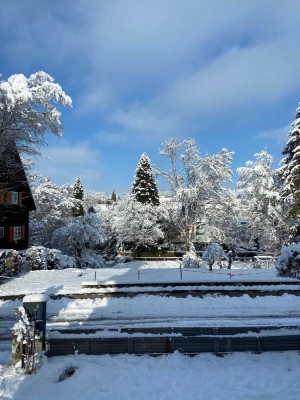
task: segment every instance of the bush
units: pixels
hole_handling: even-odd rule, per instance
[[[182,267],[185,268],[198,268],[200,265],[200,258],[197,256],[194,245],[191,242],[189,246],[190,248],[190,250],[183,255],[182,260]]]
[[[42,246],[33,246],[27,250],[25,254],[26,263],[30,268],[32,270],[57,269],[71,268],[76,267],[76,262],[74,258],[67,256],[63,254],[59,250],[46,248]]]
[[[284,277],[288,277],[300,279],[300,243],[293,243],[290,245],[286,245],[282,246],[281,250],[276,260],[276,266],[278,273],[278,275]]]
[[[221,258],[224,256],[224,252],[222,247],[217,243],[211,242],[207,247],[202,256],[202,259],[206,261],[207,262],[209,266],[209,270],[212,271],[213,264],[216,262],[221,262]]]
[[[124,263],[131,262],[133,261],[133,257],[130,255],[117,255],[115,258],[116,262],[119,263]]]
[[[90,249],[83,249],[81,253],[81,257],[77,259],[77,266],[80,268],[90,268],[94,269],[106,267],[106,262],[102,255],[94,250]]]

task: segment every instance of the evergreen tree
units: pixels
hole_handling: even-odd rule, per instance
[[[283,151],[281,153],[287,156],[282,160],[282,166],[279,172],[281,177],[283,181],[283,196],[285,200],[287,200],[290,205],[290,216],[295,217],[300,216],[300,107],[298,107],[296,111],[296,118],[292,124],[292,128],[288,135],[289,138]]]
[[[158,188],[150,160],[146,153],[143,153],[139,161],[135,174],[135,179],[133,183],[132,192],[138,202],[143,203],[150,203],[155,206],[159,206],[159,199]]]
[[[115,192],[114,189],[111,196],[111,200],[112,202],[116,202],[117,201],[117,197]]]
[[[84,215],[83,202],[84,191],[83,188],[80,178],[76,178],[73,187],[73,196],[78,202],[77,206],[73,208],[73,216],[77,217],[80,216]]]

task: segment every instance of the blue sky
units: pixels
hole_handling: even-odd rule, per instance
[[[0,70],[3,80],[16,73],[30,74],[42,69],[51,75],[73,99],[73,108],[62,110],[65,132],[62,139],[47,136],[48,146],[45,150],[48,161],[37,161],[37,167],[43,175],[53,178],[56,183],[72,182],[79,175],[87,189],[110,192],[114,189],[120,193],[130,190],[135,168],[142,152],[146,152],[154,165],[164,166],[164,160],[157,154],[161,143],[169,137],[195,138],[202,153],[214,153],[225,147],[235,152],[233,168],[241,167],[257,152],[265,148],[274,155],[277,164],[281,158],[280,153],[286,141],[288,131],[300,99],[300,1],[292,0],[208,0],[150,0],[92,0],[86,1],[2,0],[0,16]]]

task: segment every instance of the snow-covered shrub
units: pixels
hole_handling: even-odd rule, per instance
[[[118,263],[125,263],[133,261],[133,257],[130,255],[117,255],[115,258],[115,259],[117,262]]]
[[[96,213],[92,212],[76,218],[70,218],[69,223],[65,226],[54,231],[52,239],[52,246],[59,249],[64,253],[75,258],[79,267],[99,268],[105,266],[105,262],[101,254],[102,248],[106,241],[106,236],[103,231],[100,224],[101,222],[99,217]]]
[[[14,326],[13,330],[17,337],[16,338],[17,342],[21,343],[22,342],[25,347],[25,354],[21,354],[24,358],[24,362],[25,374],[31,374],[37,371],[41,366],[42,362],[43,354],[42,352],[36,352],[35,344],[36,336],[36,332],[34,324],[29,320],[28,316],[24,307],[21,306],[17,308],[16,307],[15,312],[16,318],[17,320]]]
[[[106,262],[102,255],[98,252],[92,249],[83,249],[81,256],[79,260],[77,260],[79,267],[90,268],[94,268],[92,269],[106,267]]]
[[[300,279],[300,243],[293,243],[290,245],[283,245],[279,254],[276,260],[276,266],[279,276],[295,278]]]
[[[43,178],[38,186],[33,186],[33,195],[35,200],[36,210],[30,214],[30,228],[31,235],[30,240],[32,245],[43,245],[50,247],[51,243],[51,239],[54,231],[65,224],[65,220],[72,215],[74,209],[80,207],[81,201],[73,197],[73,185],[68,185],[58,186],[48,178]]]
[[[191,242],[189,246],[190,247],[189,251],[188,251],[183,255],[182,260],[182,267],[185,268],[198,268],[200,265],[200,258],[197,256],[194,245]]]
[[[76,266],[76,262],[74,258],[63,254],[59,250],[46,248],[42,246],[32,246],[26,251],[25,255],[26,263],[30,268],[31,270],[54,269],[58,269],[71,268]]]
[[[209,266],[209,270],[212,271],[212,267],[215,262],[221,262],[221,258],[224,256],[224,252],[222,247],[217,243],[211,242],[207,247],[202,256],[202,259],[207,262]]]

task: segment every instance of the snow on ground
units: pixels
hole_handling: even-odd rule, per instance
[[[176,320],[190,320],[202,318],[204,324],[206,318],[211,317],[217,318],[217,324],[219,319],[234,316],[243,316],[243,318],[260,315],[261,317],[273,314],[281,314],[288,313],[292,317],[294,313],[299,317],[300,303],[300,297],[286,294],[280,297],[275,297],[271,296],[251,298],[247,295],[239,297],[232,298],[228,296],[206,296],[203,298],[194,298],[190,296],[186,298],[162,297],[149,295],[147,296],[139,296],[132,298],[89,299],[79,300],[63,299],[50,302],[48,309],[49,315],[57,315],[62,318],[79,318],[83,319],[90,318],[113,319],[118,320],[123,319],[161,319],[166,318]]]
[[[298,352],[277,352],[259,354],[237,353],[220,357],[210,354],[202,354],[194,357],[190,357],[177,353],[170,355],[157,357],[124,355],[114,356],[90,356],[78,355],[52,358],[47,360],[40,371],[30,376],[25,376],[15,371],[12,367],[0,366],[0,400],[73,400],[100,399],[129,400],[133,399],[144,400],[246,400],[299,400],[300,387],[299,372],[300,357]],[[64,370],[71,366],[78,368],[72,376],[58,383],[59,377]]]
[[[285,294],[280,296],[251,297],[247,295],[237,297],[208,295],[202,298],[195,298],[191,296],[185,298],[167,297],[148,295],[141,295],[131,298],[121,298],[72,299],[64,298],[57,300],[50,300],[47,305],[48,325],[49,327],[57,322],[66,321],[66,324],[71,324],[75,320],[98,320],[97,324],[102,327],[129,326],[223,326],[251,325],[255,326],[270,325],[299,325],[300,296]],[[21,300],[14,301],[0,301],[0,314],[2,318],[14,318],[14,308],[21,305]]]
[[[90,269],[82,270],[76,269],[32,271],[25,273],[17,278],[8,280],[0,286],[0,296],[19,294],[41,293],[54,294],[77,293],[84,293],[84,289],[81,289],[83,282],[94,282],[96,273],[96,281],[103,283],[142,283],[167,282],[172,283],[181,282],[180,270],[178,261],[170,261],[150,262],[141,261],[121,265],[126,265],[131,264],[131,267],[117,268],[105,268],[96,270]],[[245,268],[234,269],[230,270],[226,269],[216,269],[210,272],[206,269],[184,269],[182,272],[182,282],[222,282],[226,283],[237,282],[245,282],[250,281],[259,282],[272,281],[270,282],[282,281],[280,282],[296,281],[290,278],[282,278],[277,276],[277,272],[274,268],[264,269],[257,269],[249,268],[249,264],[244,263]]]
[[[141,320],[144,326],[148,320],[148,326],[158,323],[162,326],[175,325],[187,326],[202,325],[235,325],[244,323],[261,325],[275,323],[275,318],[285,317],[285,324],[295,324],[295,319],[299,317],[300,303],[300,297],[288,294],[280,296],[269,296],[252,298],[246,295],[239,297],[208,295],[202,298],[196,298],[189,296],[185,298],[167,297],[141,294],[132,298],[125,297],[113,298],[77,299],[62,298],[58,300],[50,300],[47,305],[47,311],[48,317],[54,316],[69,321],[76,319],[93,319],[104,320],[103,324],[120,324],[127,320],[136,325]],[[144,282],[180,282],[180,275],[178,265],[178,261],[162,261],[160,262],[133,262],[134,268],[114,268],[95,270],[88,269],[84,270],[73,269],[41,271],[30,271],[17,278],[8,281],[0,286],[0,295],[7,295],[37,293],[89,293],[90,289],[81,289],[82,282],[94,279],[95,271],[98,279],[103,282],[138,282],[138,269],[140,273],[140,279]],[[249,264],[243,264],[246,268],[229,271],[216,269],[212,272],[196,269],[183,270],[183,281],[188,282],[209,282],[209,280],[227,282],[245,280],[262,281],[266,280],[277,281],[283,279],[276,276],[275,269],[248,269]],[[20,300],[10,301],[0,301],[0,320],[6,318],[12,318],[14,314],[14,308],[22,304]],[[228,273],[235,275],[229,277]],[[177,262],[177,268],[173,267]],[[266,317],[270,318],[269,323]]]
[[[217,357],[211,353],[190,357],[178,353],[157,357],[124,355],[112,356],[94,356],[76,355],[46,359],[42,369],[32,376],[24,376],[21,371],[9,366],[12,353],[1,347],[0,356],[0,400],[69,400],[102,399],[127,400],[131,399],[150,400],[197,400],[207,399],[214,400],[299,400],[300,387],[299,374],[300,352],[283,352],[256,354],[238,353]],[[252,298],[247,295],[236,297],[208,295],[202,298],[192,297],[182,298],[147,295],[141,295],[131,298],[61,299],[49,301],[47,305],[48,327],[59,325],[59,319],[64,326],[72,325],[74,319],[84,320],[89,319],[92,327],[96,319],[105,327],[127,325],[170,326],[220,326],[248,325],[299,325],[300,297],[285,294],[281,296],[269,296]],[[81,293],[82,281],[94,281],[95,270],[68,269],[60,271],[31,271],[0,286],[0,296],[33,293]],[[133,283],[142,282],[180,282],[179,262],[163,262],[137,262],[124,265],[120,268],[96,270],[98,281],[105,282],[109,281]],[[245,264],[230,271],[216,269],[211,273],[206,270],[183,270],[183,281],[190,282],[229,281],[288,281],[277,277],[275,269],[253,269]],[[10,301],[0,301],[0,322],[12,317],[14,308],[21,304],[20,300]],[[74,375],[61,382],[57,382],[61,373],[69,366],[77,367]]]

